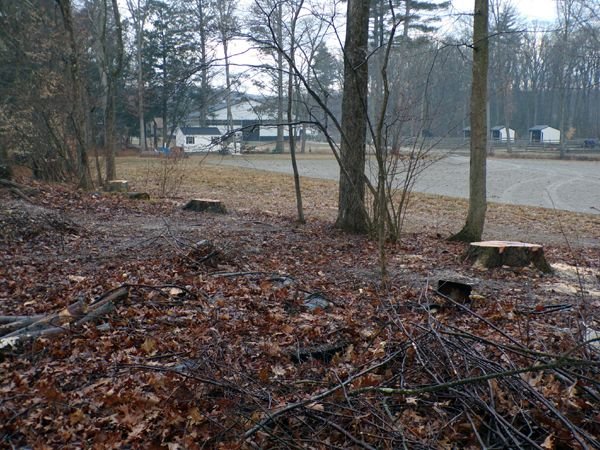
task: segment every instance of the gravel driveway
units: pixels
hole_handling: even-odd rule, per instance
[[[546,207],[593,214],[600,214],[600,161],[575,161],[512,159],[489,159],[487,171],[488,183],[488,200],[495,202]],[[455,155],[446,157],[427,168],[418,179],[414,190],[420,192],[467,198],[468,192],[469,157]],[[210,163],[236,166],[285,173],[292,173],[291,160],[267,155],[227,156]],[[312,158],[304,156],[297,160],[301,176],[337,180],[339,176],[339,169],[336,161],[332,158]]]

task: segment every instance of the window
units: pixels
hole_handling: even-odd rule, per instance
[[[193,136],[187,136],[186,139],[186,144],[191,144],[191,145],[195,144],[195,137]]]

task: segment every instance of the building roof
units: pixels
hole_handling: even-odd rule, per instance
[[[540,131],[547,128],[552,128],[547,125],[537,125],[530,128],[529,127],[529,131]]]
[[[221,134],[218,128],[214,127],[179,127],[184,135],[213,135],[220,136]]]
[[[493,131],[498,131],[506,129],[506,126],[502,125],[503,126],[495,126],[490,129]],[[510,130],[512,131],[513,129],[509,127],[509,131]]]

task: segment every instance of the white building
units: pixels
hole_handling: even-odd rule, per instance
[[[223,136],[217,127],[193,127],[181,127],[177,128],[175,135],[176,146],[183,148],[184,152],[202,152],[217,151],[220,149],[220,145],[217,141]]]
[[[276,115],[272,104],[257,98],[241,95],[232,99],[230,107],[231,109],[231,123],[228,121],[227,108],[225,101],[209,110],[206,122],[209,126],[216,126],[225,133],[228,129],[230,124],[235,130],[239,131],[241,139],[246,142],[271,141],[275,141],[277,137]],[[185,119],[185,124],[189,126],[196,126],[200,124],[200,117],[198,112],[193,112]],[[283,130],[284,138],[287,139],[289,134],[288,126],[283,126]]]
[[[504,126],[496,126],[491,128],[490,132],[490,136],[493,141],[499,141],[506,142],[507,140],[514,142],[515,140],[515,130],[511,128],[508,128]]]
[[[530,139],[530,143],[560,143],[560,131],[547,125],[537,125],[530,128],[529,131]]]

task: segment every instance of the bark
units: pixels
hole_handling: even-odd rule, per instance
[[[488,60],[488,0],[475,0],[473,35],[473,58],[471,96],[471,113],[470,120],[471,130],[470,153],[469,200],[469,205],[466,223],[461,231],[450,239],[467,242],[480,241],[483,233],[487,205],[486,198],[486,151],[488,135],[488,129],[486,117]]]
[[[367,111],[368,68],[367,62],[369,13],[370,0],[349,0],[347,10],[347,26],[344,53],[344,90],[342,104],[342,121],[341,128],[343,137],[340,150],[340,155],[342,164],[339,187],[339,202],[336,226],[345,231],[357,233],[365,233],[369,231],[369,222],[364,203],[365,197],[365,154]]]

